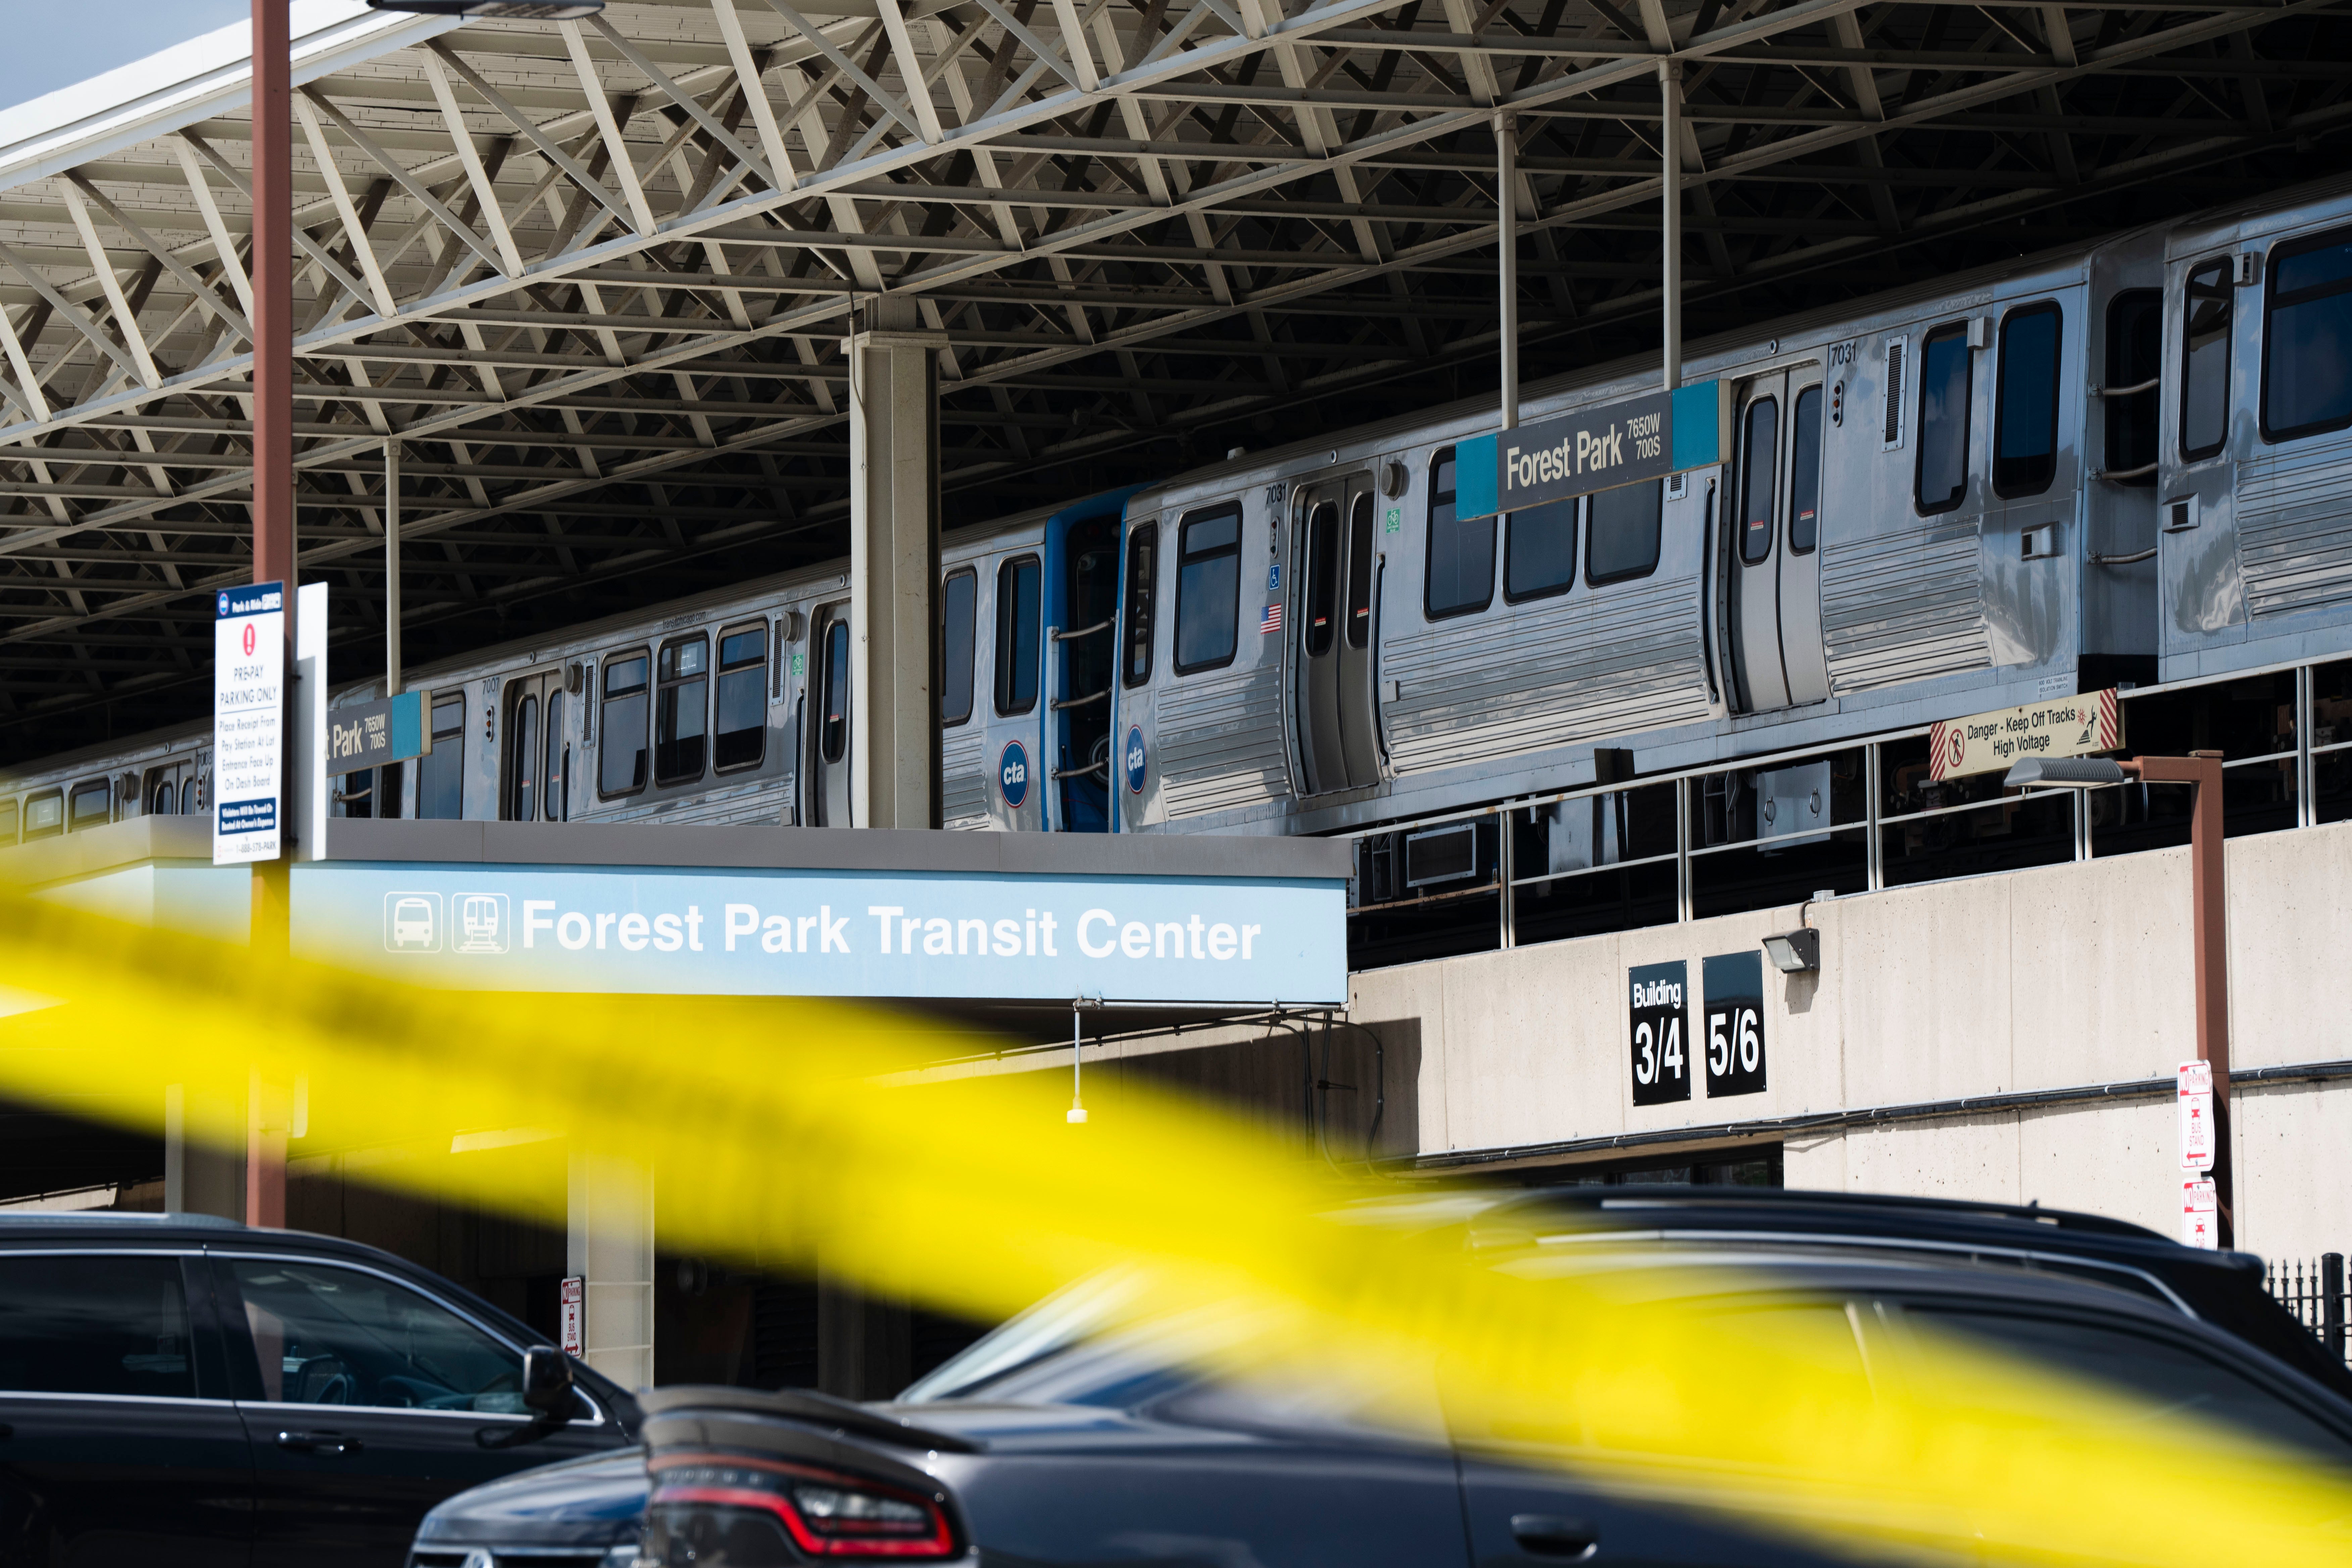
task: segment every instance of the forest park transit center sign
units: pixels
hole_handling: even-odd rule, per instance
[[[299,868],[294,880],[294,945],[300,955],[409,982],[468,990],[1054,1001],[1088,1000],[1343,1006],[1347,1000],[1344,878],[992,874],[938,871],[326,862]]]

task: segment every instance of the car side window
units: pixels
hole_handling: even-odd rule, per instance
[[[234,1258],[225,1264],[251,1336],[259,1399],[273,1403],[527,1415],[520,1390],[520,1354],[433,1300],[390,1279],[361,1270],[295,1259]]]
[[[2271,252],[2263,339],[2262,426],[2265,440],[2280,441],[2343,428],[2352,423],[2352,229],[2340,228],[2277,245]]]
[[[1003,563],[998,570],[995,655],[995,710],[1001,717],[1026,713],[1034,708],[1039,685],[1042,568],[1038,556],[1026,555]]]
[[[943,728],[969,721],[972,709],[975,658],[976,607],[976,572],[969,567],[947,574],[942,585],[940,648],[941,667],[940,717]]]
[[[640,792],[646,784],[649,658],[645,649],[604,659],[602,706],[603,740],[599,765],[599,791],[604,798]]]
[[[2338,1465],[2352,1466],[2352,1440],[2252,1377],[2179,1340],[2126,1326],[2061,1315],[1910,1302],[1905,1311],[1913,1324],[1952,1334],[1998,1353],[2101,1384],[2127,1405],[2175,1428],[2182,1419],[2218,1421],[2249,1434],[2310,1451]]]
[[[2180,453],[2183,461],[2195,462],[2220,453],[2226,442],[2229,407],[2230,353],[2234,304],[2234,286],[2225,257],[2198,267],[2189,273],[2185,289],[2181,372]]]
[[[1130,689],[1149,682],[1152,665],[1153,613],[1155,603],[1154,581],[1157,544],[1157,521],[1139,524],[1129,534],[1127,571],[1127,601],[1124,633],[1127,646],[1122,672],[1123,684]]]
[[[1808,1384],[1827,1398],[1865,1405],[1874,1396],[1869,1370],[1854,1324],[1843,1301],[1818,1298],[1748,1299],[1699,1310],[1702,1320],[1720,1327],[1727,1338],[1762,1346],[1801,1365]],[[1468,1407],[1447,1406],[1448,1425],[1457,1437],[1468,1443],[1628,1452],[1659,1451],[1659,1438],[1652,1432],[1618,1430],[1589,1419],[1585,1413],[1531,1404],[1496,1409],[1482,1400]],[[1438,1382],[1443,1390],[1449,1379],[1442,1366]]]
[[[1927,334],[1921,353],[1923,370],[1919,383],[1918,443],[1915,481],[1915,508],[1923,516],[1958,509],[1965,498],[1968,479],[1972,364],[1966,321],[1941,326]]]
[[[460,819],[463,814],[463,795],[466,700],[463,689],[436,692],[432,700],[433,750],[419,762],[417,817],[429,819]]]
[[[0,1257],[0,1391],[15,1394],[64,1394],[186,1399],[198,1395],[188,1306],[181,1260],[175,1256],[100,1255],[20,1255]]]
[[[1241,506],[1232,503],[1187,514],[1180,528],[1174,668],[1179,677],[1231,664],[1236,657],[1242,524]]]
[[[1465,523],[1457,518],[1456,460],[1453,447],[1436,453],[1431,469],[1424,583],[1424,616],[1431,620],[1482,611],[1491,603],[1493,591],[1496,520],[1491,515]]]

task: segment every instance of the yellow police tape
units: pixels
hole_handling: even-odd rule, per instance
[[[1603,1270],[1495,1268],[1445,1228],[1446,1201],[1357,1205],[1381,1189],[1320,1173],[1241,1125],[1173,1099],[1124,1092],[1117,1116],[1066,1127],[1058,1076],[1005,1074],[908,1089],[872,1082],[924,1058],[920,1029],[879,1014],[826,1003],[436,994],[0,896],[0,1090],[152,1129],[169,1085],[178,1085],[190,1136],[242,1148],[247,1090],[278,1117],[303,1085],[311,1145],[415,1152],[374,1167],[376,1178],[495,1205],[520,1202],[498,1162],[446,1157],[453,1137],[502,1128],[557,1129],[573,1153],[650,1165],[661,1183],[667,1246],[814,1266],[869,1289],[974,1316],[1000,1316],[1108,1268],[1126,1268],[1132,1289],[1103,1293],[1131,1329],[1173,1337],[1223,1369],[1278,1383],[1361,1390],[1361,1402],[1409,1424],[1440,1400],[1452,1427],[1528,1463],[1565,1465],[1644,1497],[1696,1500],[1880,1559],[2210,1564],[2352,1559],[2352,1479],[2257,1442],[1942,1342],[1900,1376],[1862,1369],[1813,1313],[1708,1313],[1685,1292],[1637,1300]]]

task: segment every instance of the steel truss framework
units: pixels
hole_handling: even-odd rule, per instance
[[[942,331],[942,464],[952,517],[966,521],[1171,468],[1238,439],[1285,438],[1494,385],[1495,110],[1516,115],[1522,335],[1543,371],[1645,343],[1659,307],[1660,59],[1682,63],[1685,300],[1695,332],[2326,173],[2330,135],[2352,121],[2347,2],[1957,5],[1834,0],[625,0],[587,23],[477,23],[343,66],[297,90],[298,473],[304,575],[332,584],[346,673],[363,673],[382,644],[385,442],[400,442],[404,617],[413,658],[846,550],[844,330],[874,296],[912,297],[924,324]],[[248,121],[226,111],[0,193],[0,751],[22,755],[203,710],[211,586],[249,574]]]

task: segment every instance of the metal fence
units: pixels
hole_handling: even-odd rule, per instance
[[[2315,1261],[2293,1260],[2270,1262],[2265,1268],[2265,1288],[2339,1358],[2346,1354],[2347,1293],[2344,1255],[2329,1252]]]
[[[1843,895],[2175,847],[2189,841],[2189,792],[2133,784],[2095,790],[2009,791],[2000,773],[1936,780],[1925,727],[1807,749],[1631,776],[1633,752],[1597,751],[1598,784],[1358,831],[1348,921],[1351,971],[1792,905],[1824,891]],[[2352,820],[2352,658],[2122,691],[2127,750],[2163,755],[2216,747],[2225,752],[2224,820],[2229,837]]]

